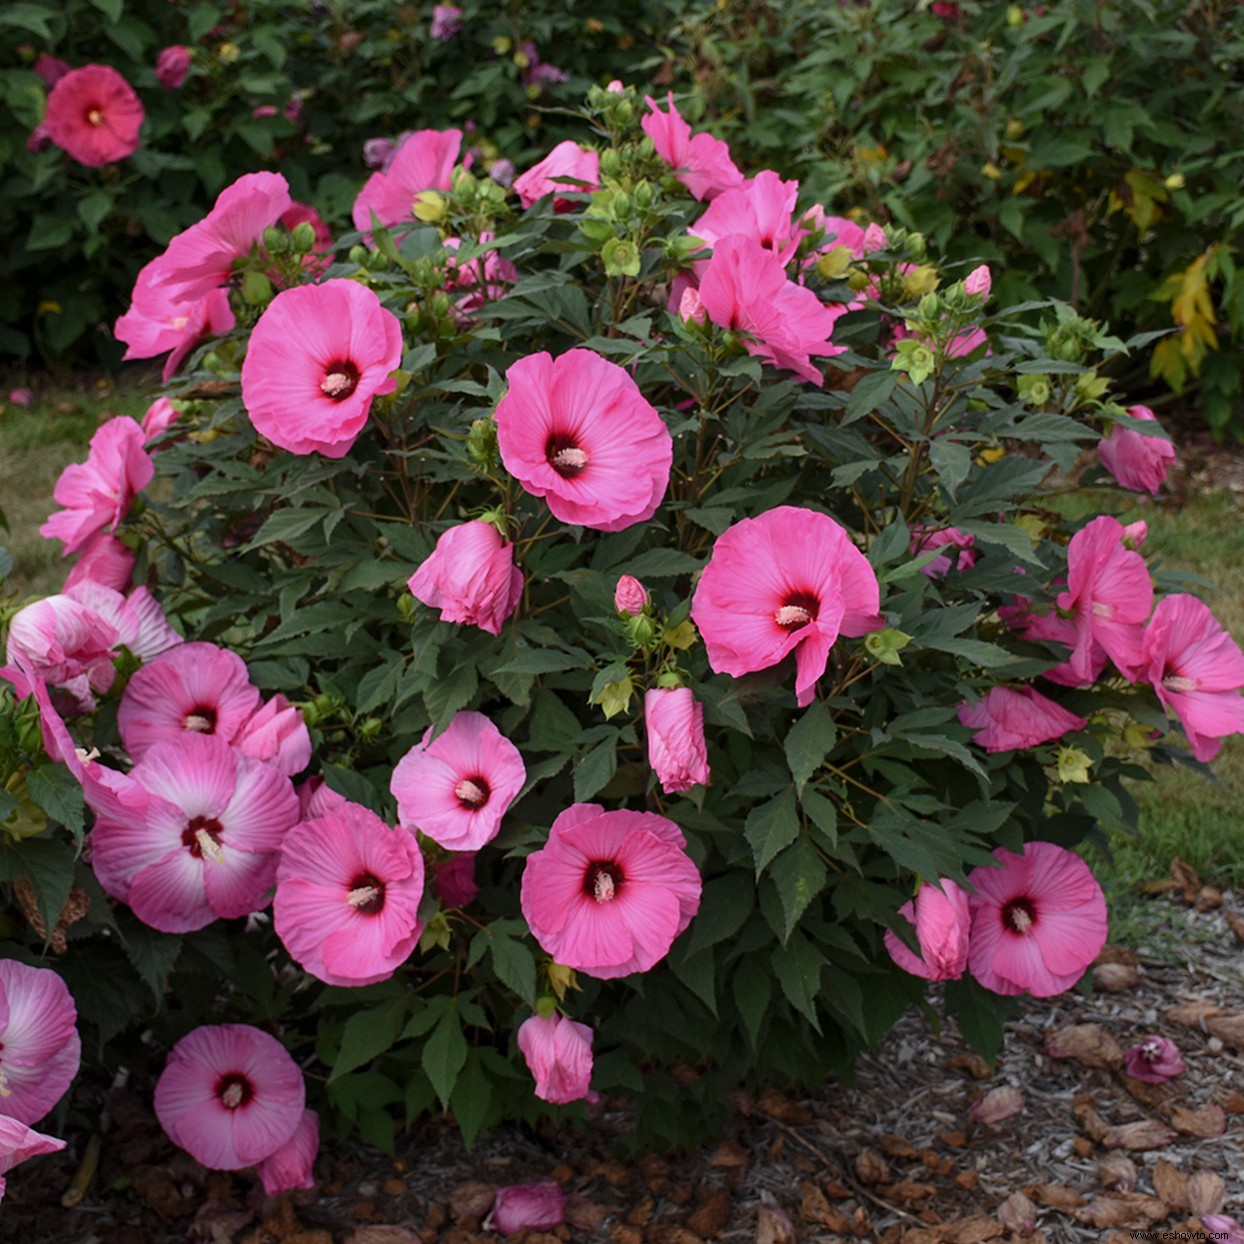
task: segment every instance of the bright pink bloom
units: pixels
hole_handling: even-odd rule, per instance
[[[559,962],[603,980],[648,970],[665,955],[699,908],[701,889],[700,874],[686,853],[684,837],[674,822],[656,814],[620,810],[607,812],[595,804],[575,804],[556,817],[545,846],[528,856],[522,879],[521,902],[523,913],[539,945]]]
[[[1137,680],[1145,623],[1153,604],[1153,584],[1142,555],[1124,546],[1124,527],[1112,516],[1099,516],[1071,538],[1068,548],[1067,590],[1057,597],[1058,610],[1070,615],[1075,637],[1070,660],[1044,676],[1067,685],[1086,685],[1095,681],[1108,657],[1129,681]]]
[[[48,96],[44,121],[49,138],[78,162],[89,167],[99,167],[129,157],[139,145],[144,110],[139,97],[123,76],[109,65],[90,64],[69,71],[57,80]]]
[[[793,506],[782,506],[732,525],[717,539],[693,597],[692,617],[704,640],[711,668],[736,677],[777,664],[793,651],[796,656],[796,698],[801,707],[811,702],[816,682],[825,671],[830,648],[840,634],[856,638],[881,627],[878,581],[871,566],[836,520],[818,512]]]
[[[457,35],[462,29],[463,9],[455,5],[444,5],[438,4],[433,7],[433,14],[430,32],[431,37],[439,41],[447,41]]]
[[[241,371],[242,398],[255,429],[275,444],[298,455],[317,451],[334,460],[347,454],[366,422],[374,396],[391,393],[397,384],[392,375],[401,360],[401,329],[395,316],[381,305],[376,293],[352,280],[334,279],[321,284],[291,288],[276,295],[255,326]]]
[[[848,310],[847,304],[826,306],[813,291],[787,279],[783,261],[751,237],[726,236],[717,243],[700,282],[700,297],[711,321],[721,327],[748,333],[756,340],[745,342],[748,352],[779,367],[788,368],[819,387],[825,381],[821,371],[811,363],[812,356],[830,357],[846,349],[828,342],[837,319]]]
[[[424,863],[413,835],[391,828],[362,805],[349,804],[316,820],[300,823],[287,834],[281,853],[273,910],[275,930],[292,957],[308,972],[331,985],[360,986],[388,979],[411,954],[423,929],[417,913],[424,888]]]
[[[459,322],[466,323],[504,296],[507,288],[518,280],[518,271],[514,264],[493,249],[472,260],[458,262],[456,254],[462,244],[462,239],[451,237],[444,240],[444,248],[450,252],[445,269],[445,289],[455,296],[454,309]],[[478,241],[481,245],[493,241],[493,233],[486,230],[480,233]]]
[[[987,265],[980,265],[971,272],[964,280],[964,290],[970,295],[979,296],[984,300],[988,298],[991,291],[992,281],[990,269]]]
[[[24,408],[29,408],[33,401],[33,393],[31,389],[26,387],[21,387],[10,390],[7,396],[8,401],[17,406]]]
[[[705,323],[709,318],[698,287],[690,285],[683,289],[677,305],[678,316],[686,323]]]
[[[899,908],[899,913],[915,930],[919,954],[914,953],[891,929],[884,933],[884,943],[893,961],[906,972],[930,980],[938,981],[961,978],[968,963],[970,916],[968,895],[953,881],[942,877],[936,884],[921,883],[915,898]]]
[[[599,153],[582,148],[569,139],[555,146],[546,157],[514,180],[513,186],[524,209],[530,208],[542,198],[559,190],[584,195],[599,188]],[[567,212],[575,209],[576,202],[563,197],[555,197],[553,204],[555,212]]]
[[[154,1106],[157,1117],[170,1139],[209,1169],[238,1170],[270,1159],[290,1141],[304,1118],[305,1088],[300,1069],[278,1040],[262,1030],[242,1023],[198,1027],[175,1044],[155,1088]]]
[[[579,1100],[596,1101],[599,1097],[589,1088],[593,1062],[592,1048],[593,1032],[590,1026],[573,1021],[558,1012],[548,1017],[533,1015],[520,1025],[517,1035],[517,1043],[536,1082],[534,1093],[539,1098],[554,1104],[565,1104]]]
[[[674,103],[674,97],[671,91],[667,97],[668,113],[661,112],[655,100],[650,96],[645,99],[650,111],[641,120],[642,128],[652,141],[659,157],[675,171],[676,178],[700,201],[711,200],[722,192],[743,184],[743,175],[731,160],[728,144],[707,133],[692,134],[690,125],[682,118]]]
[[[1068,731],[1084,729],[1088,721],[1069,712],[1031,687],[1014,688],[995,686],[973,707],[965,703],[959,706],[957,714],[960,723],[977,731],[973,741],[991,752],[1025,749],[1059,738]]]
[[[48,1114],[65,1093],[79,1070],[81,1043],[76,1027],[77,1013],[74,1001],[63,979],[53,970],[31,967],[10,958],[0,960],[0,1114],[31,1126]]]
[[[644,712],[649,762],[666,794],[677,793],[708,782],[709,772],[703,722],[703,705],[696,700],[690,687],[649,689],[645,694]]]
[[[475,899],[480,891],[475,879],[475,867],[477,852],[467,851],[453,854],[429,866],[430,882],[437,898],[446,908],[463,908]]]
[[[623,615],[636,616],[643,612],[648,603],[649,597],[647,591],[639,580],[629,575],[621,575],[616,585],[614,601],[616,610]]]
[[[102,424],[91,438],[87,462],[66,466],[54,487],[53,498],[63,509],[51,515],[39,530],[44,537],[61,539],[64,543],[63,556],[81,550],[95,534],[106,529],[114,531],[128,512],[134,496],[148,485],[154,474],[154,463],[143,447],[144,437],[139,424],[131,418],[119,416]]]
[[[513,545],[504,540],[492,524],[478,519],[448,529],[439,537],[435,550],[418,568],[407,584],[410,590],[421,603],[441,610],[441,620],[475,625],[494,635],[499,634],[502,623],[512,614],[522,594],[524,576],[513,563]]]
[[[382,170],[371,174],[355,201],[352,213],[355,229],[370,235],[373,215],[385,228],[413,220],[413,206],[420,193],[427,190],[447,190],[451,187],[452,172],[460,154],[462,131],[455,129],[440,131],[428,129],[408,134]]]
[[[1148,1083],[1159,1084],[1186,1072],[1187,1068],[1182,1059],[1178,1046],[1171,1040],[1154,1035],[1129,1048],[1125,1055],[1125,1071],[1131,1077]]]
[[[127,648],[138,659],[145,662],[184,642],[182,636],[172,628],[155,598],[145,586],[134,588],[125,596],[93,580],[86,579],[66,588],[66,595],[96,612],[116,629],[119,643]]]
[[[338,810],[349,802],[344,796],[330,788],[322,776],[314,776],[303,781],[296,789],[299,801],[299,821],[307,821],[321,817]]]
[[[555,359],[545,351],[514,362],[505,376],[510,389],[495,409],[499,451],[505,467],[529,493],[545,498],[553,514],[562,521],[613,533],[653,517],[668,487],[673,451],[673,440],[661,416],[643,395],[626,370],[587,349],[574,348]]]
[[[32,66],[32,71],[42,78],[48,88],[52,87],[71,70],[70,64],[61,58],[44,53],[38,56]]]
[[[205,642],[192,642],[176,647],[135,672],[129,680],[118,710],[118,727],[123,743],[133,760],[140,761],[156,743],[187,733],[217,736],[232,745],[260,707],[260,692],[250,682],[246,665],[237,654]]]
[[[289,779],[273,766],[240,754],[216,736],[183,734],[153,744],[130,773],[86,783],[85,798],[97,815],[90,838],[94,871],[106,892],[129,905],[142,921],[161,931],[178,933],[198,930],[218,918],[235,918],[264,907],[275,876],[281,842],[298,816],[298,802]]]
[[[1244,684],[1244,654],[1202,601],[1188,594],[1174,594],[1159,601],[1144,636],[1139,677],[1153,685],[1166,712],[1177,715],[1197,759],[1205,763],[1217,755],[1224,736],[1244,732],[1244,702],[1239,693]]]
[[[183,84],[188,74],[192,61],[191,49],[183,45],[172,45],[162,49],[158,55],[155,70],[157,79],[161,86],[167,89],[179,89]]]
[[[268,1157],[257,1163],[256,1169],[267,1196],[276,1196],[293,1189],[315,1187],[313,1168],[319,1145],[319,1121],[315,1110],[303,1110],[302,1117],[289,1140]]]
[[[1208,1237],[1220,1244],[1244,1244],[1244,1227],[1235,1219],[1225,1214],[1200,1214],[1199,1217],[1204,1231],[1212,1234]]]
[[[148,408],[141,421],[141,428],[147,443],[160,439],[180,417],[180,411],[166,398],[162,397],[155,400]]]
[[[983,987],[1001,995],[1031,994],[1042,998],[1062,993],[1077,982],[1105,944],[1108,926],[1104,894],[1086,864],[1072,852],[1048,842],[1027,842],[1021,856],[1000,847],[992,853],[1003,867],[978,866],[969,874],[971,919],[969,971]]]
[[[246,257],[261,239],[265,229],[276,224],[291,205],[288,183],[279,173],[259,172],[245,174],[221,192],[208,215],[171,239],[163,255],[156,260],[155,278],[171,301],[193,304],[216,288],[230,282],[234,260]]]
[[[1107,437],[1099,442],[1098,451],[1101,462],[1121,486],[1136,491],[1146,491],[1157,494],[1177,456],[1174,445],[1158,436],[1149,436],[1115,423]],[[1150,409],[1142,405],[1135,405],[1127,409],[1127,414],[1134,419],[1156,422],[1156,417]]]
[[[559,1225],[564,1219],[567,1196],[558,1184],[547,1182],[498,1188],[490,1215],[485,1227],[505,1236],[525,1231],[545,1231]]]
[[[433,740],[430,726],[420,743],[404,754],[394,771],[389,788],[397,801],[399,825],[413,833],[416,829],[450,851],[475,851],[497,836],[504,814],[522,788],[527,774],[519,751],[484,714],[476,712],[458,712],[445,731]]]
[[[305,769],[311,760],[312,748],[309,732],[300,710],[278,692],[267,701],[245,722],[231,741],[241,753],[275,765],[282,772],[291,777]]]
[[[944,577],[954,565],[961,570],[971,569],[976,563],[975,536],[952,527],[933,530],[918,524],[912,527],[909,551],[913,556],[938,548],[948,547],[948,553],[936,557],[922,568],[921,572],[930,578]]]
[[[790,261],[807,231],[793,217],[799,188],[798,181],[784,181],[772,170],[764,170],[755,177],[719,194],[687,232],[715,248],[726,237],[743,236],[778,257],[783,266]]]
[[[5,1115],[0,1115],[0,1200],[2,1200],[6,1189],[5,1174],[19,1164],[32,1157],[61,1150],[65,1147],[66,1141],[32,1130],[18,1120]]]

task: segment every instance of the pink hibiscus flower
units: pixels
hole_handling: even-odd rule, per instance
[[[649,762],[665,794],[677,793],[708,782],[709,774],[703,720],[703,705],[696,700],[690,687],[648,689],[644,699],[644,715]]]
[[[300,1188],[313,1188],[315,1183],[313,1169],[319,1146],[319,1122],[317,1112],[306,1109],[291,1137],[275,1152],[257,1164],[256,1169],[267,1196],[277,1196],[284,1192]]]
[[[528,209],[542,198],[559,190],[583,195],[599,188],[599,154],[595,151],[582,148],[569,139],[556,145],[547,156],[514,180],[513,187],[518,194],[523,208]],[[561,213],[573,210],[577,205],[576,201],[556,196],[553,202],[555,212]]]
[[[674,97],[671,91],[667,97],[668,112],[662,112],[654,99],[649,95],[645,101],[650,111],[641,119],[641,126],[652,142],[659,157],[674,170],[676,178],[700,201],[711,200],[724,191],[738,186],[744,182],[743,175],[731,160],[728,144],[707,133],[692,134],[690,125],[682,118],[674,103]]]
[[[71,70],[58,79],[48,95],[44,120],[47,136],[79,163],[89,167],[100,167],[126,158],[138,148],[144,115],[143,106],[136,92],[116,69],[106,65],[90,64]]]
[[[921,573],[931,578],[942,578],[954,567],[963,570],[971,569],[976,563],[975,537],[952,526],[935,530],[916,523],[911,529],[909,551],[913,556],[938,548],[948,547],[948,552],[933,559],[921,569]]]
[[[527,774],[519,751],[483,713],[458,712],[445,730],[433,740],[430,726],[420,742],[402,757],[393,773],[390,788],[398,804],[398,823],[410,832],[421,831],[438,844],[452,851],[476,851],[498,834],[504,814],[522,788]]]
[[[168,1137],[206,1167],[218,1170],[240,1170],[269,1159],[291,1140],[302,1121],[305,1108],[305,1085],[297,1064],[275,1037],[248,1024],[198,1027],[174,1045],[154,1091],[155,1112]]]
[[[686,852],[684,835],[672,821],[656,814],[622,810],[607,812],[595,804],[574,804],[555,819],[546,846],[527,857],[521,888],[522,911],[539,945],[559,962],[603,980],[647,971],[665,955],[699,908],[702,879]]]
[[[81,554],[66,576],[65,585],[66,591],[84,580],[90,580],[124,594],[131,586],[136,557],[130,549],[114,536],[105,532],[99,532],[87,542]]]
[[[1186,1072],[1187,1068],[1182,1059],[1178,1046],[1171,1040],[1158,1036],[1151,1036],[1127,1049],[1124,1057],[1126,1074],[1145,1083],[1160,1084]]]
[[[799,187],[798,181],[784,181],[772,170],[764,170],[755,177],[719,194],[687,232],[715,248],[725,238],[739,236],[749,239],[777,257],[783,267],[790,261],[807,231],[793,218]]]
[[[221,192],[207,216],[172,238],[163,255],[153,262],[158,265],[154,276],[166,297],[175,302],[193,304],[218,287],[230,283],[233,261],[248,256],[252,247],[261,241],[265,229],[276,224],[291,205],[288,183],[279,173],[259,172],[245,174]]]
[[[237,752],[216,736],[183,734],[154,743],[128,775],[96,773],[97,765],[87,769],[86,800],[97,816],[90,838],[94,871],[106,893],[128,904],[142,921],[164,932],[181,933],[201,929],[216,919],[242,916],[266,906],[284,836],[297,819],[298,802],[290,780],[275,767]]]
[[[144,438],[140,425],[130,417],[118,416],[102,424],[92,436],[86,462],[71,464],[63,470],[53,490],[53,498],[63,509],[51,515],[39,530],[45,538],[57,538],[64,542],[63,556],[79,551],[101,530],[114,531],[128,513],[134,496],[149,484],[154,474],[154,462],[144,448]]]
[[[651,518],[665,496],[672,462],[673,441],[663,419],[623,368],[586,349],[575,348],[555,359],[545,351],[519,360],[507,371],[508,392],[495,409],[499,452],[505,467],[529,493],[545,498],[553,514],[562,521],[612,533]]]
[[[978,731],[973,740],[991,753],[1029,748],[1060,737],[1069,731],[1085,729],[1087,720],[1069,712],[1031,687],[1014,688],[995,686],[974,707],[964,703],[959,706],[957,713],[959,723]]]
[[[462,131],[455,129],[440,131],[428,129],[409,133],[381,170],[370,176],[355,201],[352,216],[355,228],[370,236],[373,215],[386,228],[413,219],[413,206],[420,193],[426,190],[447,190],[451,187],[452,173],[461,149]]]
[[[413,835],[391,829],[367,808],[349,802],[341,808],[315,820],[301,823],[288,833],[281,854],[274,905],[274,928],[292,957],[308,972],[331,985],[360,986],[388,979],[411,954],[423,929],[417,913],[424,887],[424,863]]]
[[[1157,494],[1177,456],[1174,445],[1158,436],[1148,436],[1115,423],[1107,437],[1099,442],[1098,451],[1101,462],[1121,486],[1136,491],[1146,491]],[[1127,409],[1127,414],[1134,419],[1157,422],[1153,411],[1142,405],[1135,405]]]
[[[492,524],[478,519],[449,528],[439,537],[435,550],[418,568],[408,583],[409,591],[423,604],[441,610],[441,621],[475,625],[493,635],[499,634],[502,623],[513,613],[523,592],[523,575],[513,562],[514,547],[502,537]]]
[[[992,853],[1003,867],[978,866],[968,875],[972,921],[970,934],[969,971],[982,986],[1003,996],[1027,992],[1043,998],[1064,992],[1077,982],[1105,944],[1108,929],[1105,897],[1087,865],[1071,852],[1048,842],[1029,842],[1020,856],[1001,847]]]
[[[558,1012],[548,1017],[533,1015],[520,1025],[517,1035],[517,1043],[536,1082],[535,1096],[554,1104],[565,1104],[579,1100],[595,1101],[599,1098],[589,1087],[593,1064],[592,1046],[593,1032],[590,1026],[570,1020]]]
[[[6,1186],[5,1174],[19,1164],[32,1157],[65,1149],[65,1141],[33,1130],[17,1120],[6,1115],[0,1115],[0,1201],[4,1197]]]
[[[1137,680],[1145,623],[1153,604],[1153,583],[1142,555],[1124,545],[1125,528],[1112,516],[1098,516],[1072,538],[1068,547],[1067,589],[1057,597],[1057,607],[1070,616],[1075,636],[1070,660],[1044,676],[1067,685],[1086,685],[1095,681],[1108,657],[1129,681]]]
[[[753,339],[744,344],[748,352],[774,365],[788,369],[819,386],[825,382],[821,371],[812,364],[812,356],[829,357],[840,353],[846,348],[829,343],[836,320],[849,309],[848,304],[824,305],[813,291],[788,280],[782,260],[752,238],[734,235],[720,239],[704,271],[699,290],[702,305],[712,322],[722,327],[750,334]]]
[[[367,420],[374,396],[392,392],[397,384],[392,374],[401,361],[401,329],[395,316],[381,305],[376,293],[352,280],[334,279],[318,285],[296,287],[277,294],[255,326],[241,371],[242,398],[255,429],[275,444],[298,455],[318,451],[328,458],[340,458],[348,452]]]
[[[952,881],[943,877],[935,884],[921,883],[915,898],[899,908],[899,915],[914,927],[919,950],[917,955],[890,929],[884,933],[884,943],[893,961],[903,970],[924,979],[937,981],[961,978],[968,963],[970,916],[968,894]]]
[[[476,852],[469,851],[454,854],[429,866],[430,883],[434,893],[446,908],[464,908],[478,896],[479,888],[475,878]]]
[[[1166,712],[1177,715],[1197,760],[1207,762],[1217,755],[1224,737],[1244,731],[1244,702],[1239,693],[1244,684],[1244,653],[1200,599],[1187,594],[1174,594],[1159,601],[1143,639],[1139,677],[1152,684]]]
[[[445,289],[455,296],[454,313],[461,323],[467,323],[504,295],[507,287],[518,281],[518,271],[513,263],[496,252],[491,250],[473,260],[458,262],[456,254],[462,244],[462,239],[452,237],[444,239],[444,248],[451,253],[447,260],[445,275]],[[479,244],[487,244],[495,238],[492,232],[485,230],[480,233],[478,240]]]
[[[171,45],[162,49],[158,54],[155,70],[157,80],[163,88],[172,90],[179,89],[184,83],[192,63],[192,50],[184,45]]]
[[[90,712],[95,706],[95,694],[108,691],[116,675],[113,664],[120,641],[117,628],[93,609],[67,594],[58,594],[33,603],[19,610],[10,621],[6,647],[6,660],[11,668],[28,677],[37,677],[70,696],[79,712]]]
[[[53,970],[32,967],[11,959],[0,959],[0,1114],[31,1126],[48,1114],[65,1093],[79,1070],[81,1043],[76,1027],[77,1015],[75,1004],[63,979]]]
[[[884,625],[878,614],[879,588],[875,573],[841,526],[827,515],[800,507],[782,506],[732,525],[716,541],[694,595],[691,615],[705,642],[710,665],[717,672],[738,676],[776,665],[793,651],[796,659],[796,695],[801,706],[811,703],[815,684],[825,671],[830,648],[840,634],[857,638]]]

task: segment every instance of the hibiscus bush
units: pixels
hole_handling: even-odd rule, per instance
[[[577,139],[557,145],[506,189],[462,165],[458,136],[419,131],[358,194],[353,232],[324,254],[310,222],[283,226],[290,192],[280,174],[245,174],[143,271],[129,316],[155,324],[186,300],[223,299],[230,328],[202,319],[145,419],[109,422],[61,481],[44,533],[78,556],[63,592],[8,612],[0,869],[10,901],[3,954],[68,984],[89,1055],[157,1080],[155,1107],[171,1137],[212,1167],[256,1165],[269,1189],[307,1181],[319,1126],[385,1146],[423,1112],[449,1110],[468,1139],[502,1118],[584,1117],[601,1095],[634,1099],[641,1143],[689,1144],[721,1122],[736,1085],[809,1084],[840,1074],[937,980],[945,1009],[980,1050],[995,1052],[1013,997],[1075,988],[1107,937],[1105,899],[1075,844],[1137,820],[1125,779],[1145,777],[1139,758],[1201,763],[1244,726],[1244,654],[1179,580],[1144,558],[1145,525],[1067,518],[1067,494],[1159,486],[1171,449],[1151,412],[1113,396],[1098,367],[1148,343],[1118,339],[1061,303],[998,307],[988,266],[938,267],[918,232],[842,219],[767,169],[747,177],[721,141],[693,132],[669,101],[594,88]]]

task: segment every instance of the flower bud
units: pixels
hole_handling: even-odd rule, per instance
[[[292,233],[292,243],[295,253],[301,256],[311,253],[316,243],[316,236],[314,227],[310,221],[305,220],[296,225]]]
[[[698,288],[689,287],[683,291],[679,306],[679,315],[682,320],[687,323],[705,324],[709,317]]]
[[[639,580],[629,575],[623,575],[619,578],[615,591],[615,606],[619,613],[633,616],[643,612],[649,601],[649,596],[647,591]]]
[[[901,666],[902,662],[898,653],[910,643],[911,636],[894,628],[885,628],[868,634],[864,641],[866,651],[875,659],[884,664]]]
[[[919,298],[932,292],[937,286],[940,280],[936,271],[931,265],[919,265],[904,275],[904,289],[908,298]]]
[[[350,262],[362,267],[367,266],[372,254],[365,246],[356,243],[349,249],[348,256]]]
[[[964,289],[966,293],[986,299],[990,296],[992,282],[991,273],[988,265],[980,265],[971,272],[964,280]]]
[[[435,190],[424,190],[416,196],[412,210],[415,217],[422,222],[435,224],[444,221],[449,216],[449,207],[445,197]]]
[[[1163,184],[1166,189],[1170,191],[1175,191],[1184,188],[1185,184],[1185,176],[1181,173],[1173,173],[1165,178]]]
[[[497,462],[497,440],[495,419],[481,418],[472,422],[466,441],[466,452],[470,461],[486,473],[495,467]]]
[[[665,794],[677,793],[708,782],[710,772],[707,757],[703,720],[703,706],[696,700],[690,688],[680,687],[669,689],[654,688],[646,692],[644,706],[649,762]]]
[[[274,292],[271,282],[265,274],[255,271],[248,271],[243,278],[241,291],[243,299],[247,305],[258,307],[266,306],[272,299]]]
[[[817,259],[816,270],[819,276],[823,279],[829,280],[841,277],[848,272],[853,258],[853,254],[850,248],[845,246],[835,246]]]

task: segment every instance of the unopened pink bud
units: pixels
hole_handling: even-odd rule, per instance
[[[964,290],[971,295],[978,295],[983,299],[988,298],[991,290],[991,273],[988,265],[980,265],[970,273],[964,282]]]
[[[625,89],[622,82],[617,79],[612,79],[605,88],[609,93],[623,94]]]
[[[707,312],[698,288],[689,287],[683,292],[679,306],[679,316],[686,322],[704,322],[707,318]]]
[[[1148,535],[1148,526],[1146,520],[1140,519],[1124,526],[1122,539],[1125,546],[1134,550],[1139,549],[1144,543]]]
[[[636,616],[642,613],[648,602],[649,598],[647,591],[639,580],[629,575],[624,575],[619,578],[615,591],[615,606],[619,613]]]

